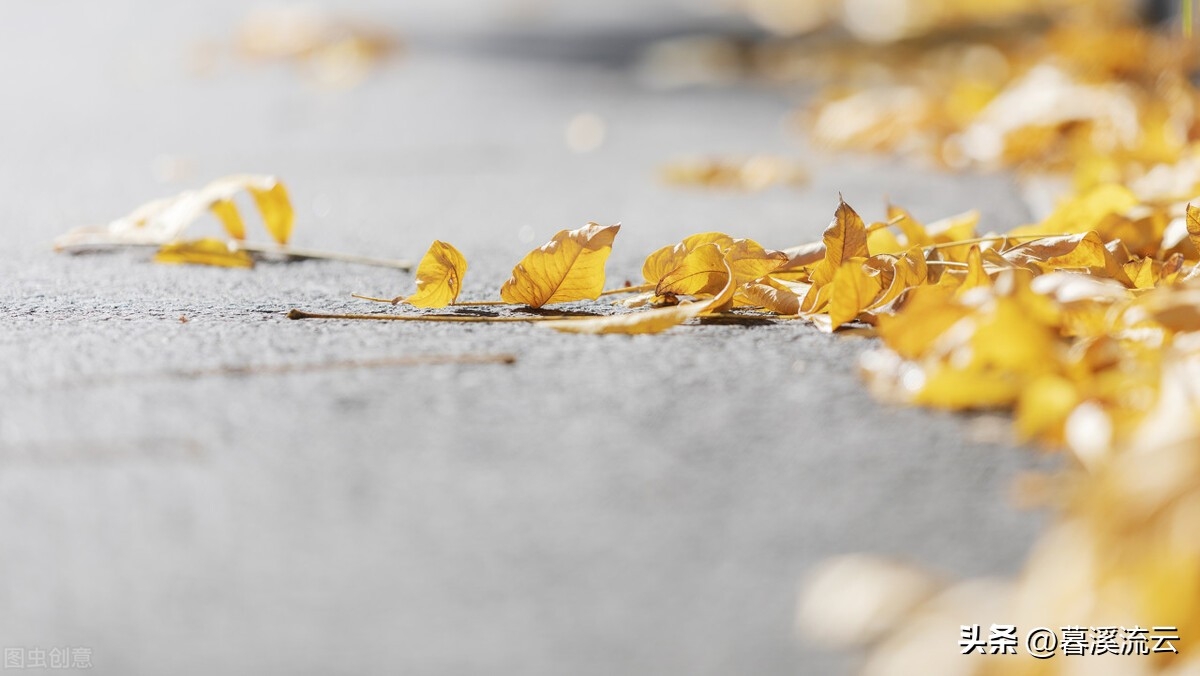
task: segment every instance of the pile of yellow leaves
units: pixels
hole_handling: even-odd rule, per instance
[[[1196,48],[1184,35],[1160,33],[1119,21],[1123,14],[1096,11],[1040,31],[1034,29],[888,47],[853,46],[830,52],[799,48],[793,52],[778,49],[764,61],[769,72],[827,79],[828,84],[810,112],[813,139],[833,148],[911,153],[931,158],[948,167],[1008,167],[1024,172],[1068,172],[1080,191],[1108,182],[1132,183],[1145,180],[1157,164],[1196,163],[1200,133],[1200,94],[1189,76],[1196,63]],[[1189,190],[1200,178],[1195,168],[1182,168],[1190,181]],[[1150,183],[1172,184],[1172,176],[1150,177]]]
[[[873,325],[882,343],[863,357],[862,371],[872,389],[884,399],[954,410],[1011,410],[1018,438],[1069,452],[1068,471],[1036,483],[1038,498],[1059,508],[1055,525],[1042,538],[1018,579],[945,583],[922,571],[862,556],[832,561],[813,574],[800,603],[799,622],[807,634],[832,642],[871,647],[862,671],[867,674],[1200,674],[1200,657],[1186,648],[1200,630],[1200,301],[1200,210],[1186,202],[1200,194],[1200,98],[1192,79],[1195,48],[1181,39],[1114,22],[1067,22],[1035,35],[898,47],[837,58],[827,73],[835,83],[813,110],[815,138],[835,147],[919,153],[953,167],[1005,167],[1038,174],[1069,172],[1074,189],[1045,220],[999,235],[977,237],[962,230],[939,242],[902,210],[890,208],[888,223],[861,227],[850,217],[826,233],[825,252],[837,249],[843,265],[835,270],[810,262],[797,280],[813,284],[800,313],[826,312],[833,328],[850,318]],[[955,644],[962,625],[1016,624],[1024,633],[1036,627],[1091,627],[1170,626],[1182,639],[1179,653],[1030,657],[1023,644],[1015,655],[962,655]],[[794,71],[799,66],[784,57],[773,65]]]
[[[808,321],[829,332],[850,326],[876,332],[882,344],[863,358],[863,370],[874,391],[887,398],[945,409],[1012,409],[1019,437],[1069,451],[1077,471],[1046,489],[1050,499],[1064,507],[1062,520],[1045,538],[1019,581],[964,583],[946,588],[925,573],[861,559],[835,561],[819,575],[802,608],[802,620],[823,636],[874,643],[866,671],[871,674],[948,673],[1064,673],[1072,664],[1021,657],[977,660],[959,655],[953,644],[962,622],[1024,622],[1026,627],[1150,623],[1170,624],[1184,636],[1200,631],[1200,541],[1194,535],[1200,520],[1200,283],[1200,209],[1184,203],[1145,203],[1121,185],[1105,184],[1063,204],[1045,221],[1001,235],[976,236],[977,214],[966,214],[925,225],[899,206],[889,206],[886,222],[867,224],[848,204],[840,203],[821,241],[778,252],[720,233],[701,233],[651,253],[643,264],[644,285],[604,291],[604,264],[619,226],[590,225],[561,233],[523,258],[501,290],[502,303],[533,308],[627,292],[615,313],[580,319],[542,314],[503,320],[544,321],[553,329],[578,333],[652,333],[713,315]],[[401,300],[423,308],[456,305],[467,263],[450,245],[435,242],[417,269],[417,294]],[[1200,658],[1157,655],[1124,659],[1111,674],[1180,673],[1169,669],[1200,666]],[[451,319],[457,315],[421,314],[404,319]]]

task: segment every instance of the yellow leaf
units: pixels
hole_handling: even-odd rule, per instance
[[[974,319],[973,332],[969,339],[971,366],[996,368],[1011,372],[1028,373],[1042,373],[1053,368],[1059,355],[1058,337],[1054,329],[1046,325],[1034,310],[1016,298],[1000,297],[990,307],[978,312]]]
[[[251,183],[247,185],[247,189],[252,195],[261,215],[268,233],[280,244],[285,244],[289,241],[294,223],[294,212],[286,189],[280,181],[274,181],[265,187]]]
[[[232,248],[225,242],[215,237],[202,239],[164,244],[154,256],[154,262],[165,264],[192,264],[236,268],[252,268],[255,262],[249,252]]]
[[[503,284],[500,295],[505,302],[523,304],[536,308],[548,304],[598,298],[603,290],[605,271],[604,267],[620,225],[602,226],[594,222],[573,231],[560,231],[546,244],[532,251],[515,267],[511,278]]]
[[[1134,285],[1095,231],[1084,233],[1040,238],[1020,245],[1004,253],[1004,258],[1017,265],[1021,265],[1037,271],[1046,272],[1058,269],[1068,269],[1082,271],[1117,280],[1128,286]]]
[[[735,284],[744,284],[763,277],[784,265],[788,262],[789,256],[785,252],[765,249],[755,241],[748,239],[735,239],[725,250],[725,256],[734,277]]]
[[[987,409],[1008,406],[1020,395],[1023,381],[1012,374],[999,371],[978,372],[942,367],[934,370],[913,397],[913,403],[939,408],[954,410]]]
[[[213,202],[209,209],[219,218],[229,235],[235,239],[240,240],[245,239],[245,225],[235,204],[232,200],[224,199]]]
[[[186,229],[208,211],[215,214],[232,237],[239,240],[245,237],[245,224],[232,200],[240,191],[246,191],[253,197],[267,231],[277,243],[286,244],[292,231],[294,214],[286,189],[276,177],[260,175],[234,175],[215,180],[200,190],[190,190],[171,197],[155,200],[139,207],[127,215],[101,227],[77,228],[55,239],[56,248],[95,245],[162,245],[178,241]]]
[[[435,240],[420,262],[415,273],[417,290],[415,294],[401,300],[416,307],[431,308],[445,307],[456,301],[461,290],[462,281],[467,269],[467,262],[461,253],[451,245]]]
[[[1200,250],[1200,207],[1196,207],[1189,203],[1186,207],[1186,221],[1189,238],[1197,250]]]
[[[935,245],[966,240],[976,238],[976,229],[980,219],[979,211],[972,210],[967,212],[946,218],[929,224],[926,229],[927,235]]]
[[[850,260],[841,266],[835,273],[832,283],[833,289],[829,305],[828,312],[832,326],[836,328],[854,319],[864,310],[872,305],[882,290],[878,277],[868,274],[861,260]]]
[[[717,295],[710,300],[687,303],[632,313],[585,319],[571,319],[543,322],[543,325],[562,332],[592,334],[647,334],[661,332],[696,317],[722,309],[732,301],[735,288],[732,275],[726,263],[725,277],[727,282]]]
[[[696,244],[679,262],[677,267],[664,274],[658,281],[656,290],[657,294],[693,295],[713,295],[719,292],[726,282],[724,260],[733,272],[735,283],[740,285],[762,277],[786,264],[788,260],[788,254],[781,251],[766,250],[755,241],[747,239],[730,239],[718,233],[705,233],[688,239],[675,248],[686,247]],[[657,252],[651,256],[656,265],[665,258],[656,258]],[[714,241],[695,244],[709,238]],[[646,275],[650,260],[643,271]],[[657,274],[657,268],[651,272]]]
[[[981,249],[976,245],[973,245],[970,249],[967,259],[967,270],[966,275],[956,289],[960,294],[965,291],[982,286],[986,286],[990,285],[990,279],[983,266]]]
[[[1161,263],[1156,267],[1157,261],[1149,257],[1128,262],[1121,266],[1132,282],[1133,288],[1142,289],[1153,288],[1158,282]]]
[[[892,263],[892,272],[890,284],[871,306],[874,309],[885,308],[907,290],[926,283],[927,279],[927,265],[923,251],[919,245],[906,252],[904,256],[897,259]]]
[[[1021,440],[1043,439],[1047,441],[1060,441],[1061,432],[1067,418],[1071,412],[1080,402],[1075,385],[1065,378],[1048,374],[1035,379],[1024,388],[1019,396],[1015,413],[1014,425]]]
[[[1138,298],[1125,312],[1124,322],[1132,326],[1144,325],[1145,322],[1151,322],[1171,332],[1200,332],[1200,289],[1186,284],[1176,287],[1160,287]]]
[[[726,234],[715,232],[708,232],[688,236],[677,245],[669,245],[658,250],[649,255],[643,265],[643,275],[647,283],[656,284],[665,276],[679,267],[688,254],[697,248],[706,244],[715,243],[723,247],[730,245],[734,240]]]
[[[1064,202],[1046,219],[1036,228],[1045,233],[1084,233],[1095,228],[1097,223],[1110,214],[1125,212],[1137,205],[1139,201],[1132,191],[1122,185],[1109,183],[1100,185],[1079,196]]]
[[[900,242],[896,235],[886,228],[879,228],[870,232],[868,236],[868,249],[873,255],[884,254],[892,254],[901,252],[905,250],[906,246]]]
[[[716,242],[702,245],[688,253],[677,268],[666,275],[659,281],[655,291],[658,296],[668,294],[697,296],[706,295],[716,295],[730,281],[728,276],[731,268],[721,247]]]
[[[819,285],[829,284],[836,271],[852,258],[865,258],[870,256],[867,242],[868,236],[865,224],[859,215],[843,200],[839,204],[832,221],[823,234],[823,241],[825,245],[825,258],[813,273],[813,281]]]
[[[878,319],[878,331],[885,344],[905,359],[917,359],[924,355],[941,335],[969,313],[968,309],[953,301],[953,291],[943,287],[933,286],[918,286],[905,295],[905,301],[901,311],[893,315],[881,315]]]
[[[904,236],[906,240],[905,244],[910,247],[915,246],[924,246],[934,243],[928,234],[924,225],[918,221],[906,210],[898,206],[889,204],[887,211],[888,220],[896,225]]]
[[[820,241],[789,248],[783,251],[789,256],[789,261],[774,272],[778,273],[783,270],[791,271],[807,267],[822,261],[825,255],[825,242]]]
[[[829,303],[834,288],[832,284],[814,284],[809,287],[802,300],[800,308],[801,313],[808,314],[815,314],[824,311]]]
[[[735,301],[740,301],[745,305],[762,307],[767,310],[782,315],[796,315],[799,311],[800,298],[793,290],[768,277],[764,277],[756,281],[741,286],[736,290]]]

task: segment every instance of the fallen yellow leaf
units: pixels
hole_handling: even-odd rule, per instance
[[[467,269],[467,262],[461,253],[451,245],[435,240],[420,262],[415,273],[417,290],[415,294],[398,300],[417,307],[430,308],[444,307],[455,302],[461,291],[461,285]]]
[[[245,225],[235,204],[231,199],[222,199],[216,201],[210,206],[210,210],[217,216],[231,237],[238,240],[245,240],[246,232]]]
[[[832,283],[833,288],[828,310],[830,321],[834,329],[853,320],[864,310],[872,305],[882,290],[878,276],[869,274],[860,259],[851,259],[845,263],[835,272]]]
[[[286,189],[280,181],[259,182],[247,181],[246,188],[253,197],[264,222],[265,228],[275,241],[282,245],[287,243],[290,239],[294,223],[294,212]]]
[[[200,190],[187,191],[171,197],[155,200],[139,207],[126,216],[101,227],[77,228],[54,240],[56,248],[96,245],[162,245],[179,240],[187,228],[208,211],[214,213],[233,239],[245,238],[245,225],[232,198],[243,190],[252,196],[267,231],[278,244],[286,244],[290,238],[294,221],[294,212],[284,185],[273,176],[257,175],[236,175],[215,180]]]
[[[225,241],[215,238],[206,238],[195,240],[169,243],[162,246],[154,256],[153,262],[167,264],[192,264],[234,268],[253,268],[254,261],[250,253],[230,247]]]
[[[538,308],[548,304],[598,298],[603,290],[605,278],[605,264],[620,225],[602,226],[594,222],[571,231],[564,230],[557,233],[550,242],[532,251],[515,267],[511,278],[503,284],[499,295],[506,302]]]
[[[958,294],[982,286],[986,286],[990,285],[990,279],[984,268],[981,250],[977,245],[973,245],[970,249],[967,258],[967,271],[957,288]]]
[[[761,307],[769,311],[782,315],[796,315],[799,311],[800,297],[793,290],[769,277],[764,277],[753,282],[740,286],[737,290],[735,296],[735,304],[739,303],[744,305]]]
[[[823,234],[823,242],[825,246],[825,257],[813,272],[812,279],[817,285],[823,285],[832,281],[835,272],[852,258],[867,258],[870,254],[868,248],[868,235],[864,221],[843,199],[839,204],[832,221]]]
[[[1013,263],[1041,272],[1048,272],[1059,269],[1071,269],[1114,279],[1128,286],[1134,285],[1108,249],[1098,233],[1090,231],[1085,233],[1040,238],[1017,246],[1003,254],[1004,258]]]
[[[887,208],[887,214],[889,222],[894,223],[904,236],[906,245],[910,247],[915,246],[925,246],[933,243],[932,239],[928,234],[925,226],[914,218],[906,209],[895,205],[889,204]]]
[[[643,275],[647,283],[656,284],[665,276],[680,267],[687,255],[697,248],[706,244],[715,243],[724,247],[732,243],[733,239],[724,233],[712,232],[706,232],[692,235],[687,237],[678,244],[662,247],[649,255],[643,265]]]
[[[744,284],[769,274],[787,263],[789,259],[788,254],[782,251],[767,250],[753,240],[747,239],[734,239],[725,250],[725,256],[733,275],[736,284]]]
[[[719,243],[714,242],[699,246],[688,253],[683,259],[678,267],[662,277],[655,290],[656,295],[672,294],[696,296],[715,295],[730,282],[729,273],[731,266],[726,259],[726,255]]]
[[[1189,238],[1196,249],[1200,251],[1200,207],[1196,207],[1189,203],[1186,206],[1186,224]]]

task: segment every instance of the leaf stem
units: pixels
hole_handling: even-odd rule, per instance
[[[519,304],[508,303],[504,301],[488,300],[484,301],[472,301],[451,303],[450,305],[456,307],[487,306],[519,306]],[[373,302],[389,304],[393,306],[404,300],[403,296],[391,299],[380,298],[359,294],[349,294],[354,298]]]
[[[875,222],[868,225],[866,229],[869,234],[898,224],[907,218],[905,215],[901,214],[894,217],[884,222]]]

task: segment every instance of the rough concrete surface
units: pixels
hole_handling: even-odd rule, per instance
[[[406,54],[348,92],[317,88],[290,65],[252,65],[230,56],[229,39],[242,3],[11,1],[0,6],[0,239],[0,647],[90,647],[97,674],[837,674],[854,663],[793,636],[796,586],[806,570],[830,556],[861,551],[904,558],[955,576],[1014,573],[1040,526],[1039,516],[1015,511],[1005,498],[1012,475],[1041,461],[1018,447],[972,441],[967,418],[877,404],[855,376],[855,362],[870,340],[824,335],[805,325],[686,327],[644,338],[566,336],[533,325],[472,325],[286,320],[286,310],[380,311],[349,293],[393,295],[411,290],[411,274],[337,263],[264,264],[251,271],[151,265],[145,252],[74,256],[52,254],[48,241],[71,226],[108,221],[143,202],[234,172],[272,172],[286,179],[299,212],[295,244],[391,257],[418,257],[435,237],[454,243],[468,256],[467,298],[492,298],[514,261],[556,231],[591,221],[624,223],[609,265],[610,284],[637,279],[643,255],[694,231],[723,230],[781,248],[819,237],[841,191],[869,217],[881,215],[884,195],[929,219],[978,206],[990,228],[1009,228],[1027,215],[1004,177],[954,177],[887,160],[820,156],[784,123],[798,96],[756,85],[663,92],[643,88],[625,66],[638,41],[580,27],[477,38],[392,23],[411,40]],[[814,175],[807,188],[744,194],[676,189],[655,180],[659,164],[682,155],[781,152],[800,158]],[[431,355],[513,353],[516,364],[385,367],[275,374],[196,374],[196,370]],[[607,121],[607,141],[592,154],[572,154],[563,143],[564,124],[582,111]],[[217,67],[200,75],[188,64],[198,48],[217,50]]]

